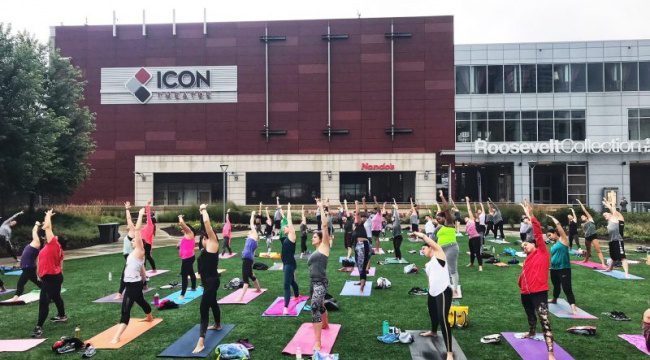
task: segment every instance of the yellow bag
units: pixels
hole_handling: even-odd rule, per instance
[[[458,306],[452,305],[449,312],[448,319],[450,326],[460,328],[466,328],[469,324],[469,306]]]

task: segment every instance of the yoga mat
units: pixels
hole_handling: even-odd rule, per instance
[[[377,250],[374,248],[372,248],[373,254],[376,255],[385,255],[385,251],[381,248],[378,250]]]
[[[242,289],[237,290],[224,297],[218,301],[218,304],[247,304],[268,290],[262,287],[261,292],[258,293],[255,288],[249,288],[246,293],[242,301],[240,302],[237,301],[242,291]]]
[[[150,278],[153,277],[160,275],[164,273],[169,272],[169,270],[159,270],[161,269],[157,270],[156,271],[154,274],[153,270],[147,270],[146,272],[146,276]]]
[[[503,332],[502,335],[510,344],[513,348],[520,356],[523,360],[548,360],[548,354],[545,342],[531,339],[517,339],[514,332]],[[574,358],[554,341],[554,353],[557,360],[571,360]]]
[[[219,259],[227,259],[235,257],[237,254],[238,253],[234,252],[231,254],[221,254],[219,255]]]
[[[18,299],[18,301],[12,301],[8,300],[2,301],[1,300],[0,305],[22,305],[38,301],[40,297],[40,290],[35,289],[37,290],[32,290],[31,292],[21,295]],[[60,293],[62,293],[66,292],[66,288],[62,288]]]
[[[15,271],[5,272],[4,275],[11,276],[18,276],[22,275],[22,270],[13,270]]]
[[[218,270],[217,268],[218,274],[219,274],[223,273],[227,271],[227,269],[225,269],[219,268]],[[199,273],[197,272],[195,272],[195,277],[198,279],[202,278],[201,277]],[[164,289],[162,286],[159,288]],[[177,286],[181,286],[180,284]]]
[[[579,308],[577,308],[578,312],[574,315],[571,308],[570,304],[565,300],[560,298],[561,299],[557,299],[557,304],[548,303],[549,311],[559,318],[584,319],[599,319],[594,316]]]
[[[509,242],[501,239],[497,240],[491,239],[486,241],[497,244],[509,244]]]
[[[188,303],[197,298],[202,296],[204,289],[201,287],[196,287],[198,288],[194,291],[188,288],[185,295],[184,299],[180,299],[181,290],[173,293],[159,300],[161,301],[166,300],[172,301],[179,305],[183,305]]]
[[[418,335],[424,331],[406,330],[412,335],[414,342],[409,345],[409,348],[412,360],[441,360],[446,359],[446,355],[447,351],[441,331],[438,331],[438,337],[425,337]],[[454,360],[467,360],[467,359],[464,353],[454,337],[452,335],[452,349],[454,357]]]
[[[273,266],[269,267],[268,271],[282,271],[283,269],[283,263],[274,263]]]
[[[306,303],[310,296],[300,296],[297,300],[292,296],[290,300],[288,308],[289,314],[287,315],[283,315],[284,301],[284,297],[277,297],[275,301],[265,310],[262,316],[269,317],[278,317],[287,316],[294,317],[298,316],[306,304]]]
[[[115,299],[115,296],[119,293],[114,293],[107,296],[98,299],[93,301],[95,303],[113,303],[120,304],[122,303],[122,299]],[[143,291],[143,295],[153,290],[153,288],[151,287]]]
[[[454,300],[455,299],[462,299],[462,292],[461,285],[458,285],[457,288],[457,294],[456,296],[452,296]],[[453,295],[453,292],[452,293]]]
[[[375,276],[376,270],[376,268],[375,267],[371,267],[369,271],[367,272],[367,276]],[[351,273],[351,276],[355,276],[358,277],[360,276],[359,271],[357,267],[354,267],[354,268]]]
[[[277,259],[281,259],[281,254],[276,252],[266,253],[268,252],[263,252],[259,254],[260,259],[261,258]]]
[[[641,335],[634,335],[622,334],[618,336],[627,342],[633,345],[639,350],[647,355],[650,355],[650,351],[647,350],[645,338]]]
[[[622,271],[616,270],[610,271],[612,272],[607,272],[603,270],[595,270],[600,273],[617,279],[626,280],[643,280],[643,278],[635,275],[629,274],[629,278],[625,278],[625,273]]]
[[[606,268],[601,265],[603,264],[592,262],[593,261],[586,262],[578,260],[579,261],[573,260],[575,261],[571,261],[571,263],[577,265],[590,268],[593,269],[604,269]]]
[[[291,355],[295,355],[295,351],[297,347],[301,348],[302,355],[313,355],[313,348],[315,343],[313,325],[312,323],[303,323],[291,340],[282,351],[283,354]],[[322,330],[321,337],[321,347],[320,351],[324,353],[331,353],[333,347],[341,327],[341,324],[332,324],[330,323],[328,328]]]
[[[403,258],[399,260],[393,257],[388,257],[390,258],[385,258],[383,263],[386,264],[409,264],[409,262]]]
[[[13,339],[11,340],[0,340],[0,352],[24,352],[29,350],[37,346],[48,339]]]
[[[5,291],[0,291],[0,295],[5,295],[11,293],[15,291],[15,289],[5,289]]]
[[[526,258],[527,256],[527,254],[522,251],[518,251],[517,253],[516,251],[516,255],[517,257]]]
[[[163,318],[156,318],[151,322],[142,321],[145,319],[139,318],[131,318],[127,327],[121,337],[119,342],[115,344],[111,343],[112,338],[113,338],[119,325],[119,323],[96,335],[85,342],[89,343],[97,349],[118,349],[127,344],[147,331],[151,329],[163,321]]]
[[[234,329],[235,325],[231,324],[223,324],[221,330],[208,330],[204,342],[205,347],[202,352],[194,354],[192,352],[195,347],[199,337],[200,329],[200,325],[197,324],[159,354],[156,357],[189,358],[204,358],[212,355],[214,358],[214,350],[229,333]]]
[[[360,285],[355,285],[356,281],[346,281],[346,282],[340,294],[342,296],[371,296],[372,284],[374,282],[370,281],[366,282],[363,294],[360,293]]]

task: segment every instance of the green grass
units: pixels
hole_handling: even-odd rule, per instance
[[[624,281],[611,278],[582,267],[573,266],[573,285],[579,306],[602,319],[589,321],[576,321],[550,317],[556,340],[577,359],[645,359],[645,355],[617,337],[621,333],[640,333],[641,315],[648,306],[650,268],[642,264],[631,266],[631,273],[645,277],[646,281]],[[402,344],[384,345],[374,338],[381,333],[381,322],[385,320],[403,329],[425,329],[429,327],[425,296],[406,295],[412,286],[427,286],[424,274],[404,275],[400,265],[378,266],[378,276],[388,277],[394,286],[388,290],[373,290],[371,297],[342,297],[338,295],[349,274],[338,272],[338,257],[343,254],[341,234],[337,232],[337,239],[329,264],[330,293],[336,297],[342,310],[330,313],[331,322],[344,325],[333,350],[344,359],[410,359],[408,346]],[[503,331],[523,331],[527,329],[526,317],[521,306],[517,283],[520,267],[497,268],[487,263],[483,273],[464,266],[468,261],[467,238],[462,238],[459,265],[464,296],[461,303],[470,307],[470,326],[466,329],[452,331],[469,359],[517,359],[517,355],[507,343],[496,345],[482,345],[479,341],[482,336]],[[86,339],[114,325],[119,319],[120,304],[92,304],[95,299],[116,291],[123,260],[120,254],[108,256],[66,261],[64,271],[66,292],[63,296],[70,319],[66,324],[47,323],[44,329],[47,342],[27,353],[2,354],[2,359],[38,359],[56,357],[48,347],[61,335],[73,335],[76,324],[80,324],[82,335]],[[237,324],[225,341],[234,341],[239,338],[249,338],[256,348],[253,352],[254,359],[289,359],[280,353],[302,322],[310,322],[309,311],[296,318],[262,318],[261,314],[282,290],[282,273],[276,271],[256,272],[263,287],[271,289],[246,306],[222,305],[222,322]],[[152,359],[199,321],[198,299],[178,309],[161,312],[154,310],[154,314],[165,319],[162,323],[119,350],[99,350],[96,359]],[[36,321],[38,303],[15,307],[0,307],[0,339],[28,338]],[[160,248],[153,251],[159,268],[173,270],[152,279],[151,284],[157,287],[179,278],[178,273],[180,265],[175,248]],[[220,261],[220,266],[228,270],[222,277],[222,284],[234,277],[240,277],[241,261],[239,257]],[[572,335],[565,331],[570,325],[598,325],[598,334],[595,338]],[[406,259],[413,261],[422,269],[426,258],[405,251],[420,247],[407,241],[403,246]],[[632,322],[616,322],[600,315],[614,309],[622,311],[632,318]],[[308,290],[307,262],[298,262],[299,284],[303,292]],[[18,277],[3,276],[9,287],[14,287]],[[240,252],[244,241],[233,240],[234,251]],[[142,311],[135,305],[132,317],[142,317]],[[113,282],[108,282],[108,271],[113,271]],[[169,294],[171,290],[159,290],[161,297]],[[228,292],[220,288],[218,297],[224,296]],[[393,248],[389,243],[381,243],[385,249]],[[54,316],[55,308],[52,304],[49,315]],[[150,301],[153,296],[152,292],[145,295]],[[382,257],[373,257],[374,264]],[[30,283],[27,292],[34,287]],[[278,242],[273,245],[279,250]]]

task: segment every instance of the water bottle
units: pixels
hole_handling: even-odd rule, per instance
[[[80,339],[81,339],[80,334],[80,326],[78,325],[77,324],[74,330],[75,336],[75,338]]]
[[[154,296],[154,305],[157,306],[159,305],[159,295],[157,292]]]
[[[303,359],[302,354],[301,348],[298,346],[296,349],[295,354],[296,352],[296,360],[301,360]]]
[[[108,275],[108,280],[109,282],[112,281],[112,272],[109,272]]]
[[[389,333],[389,324],[387,320],[384,320],[382,324],[382,335],[385,335]]]

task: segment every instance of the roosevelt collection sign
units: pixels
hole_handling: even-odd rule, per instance
[[[550,140],[546,142],[498,143],[493,143],[483,140],[476,140],[474,143],[474,150],[475,154],[497,155],[498,154],[508,155],[527,154],[593,154],[606,153],[618,154],[641,153],[650,153],[650,139],[646,139],[641,141],[622,141],[619,139],[613,139],[609,141],[593,141],[589,139],[581,141],[576,141],[569,139],[563,140]]]

